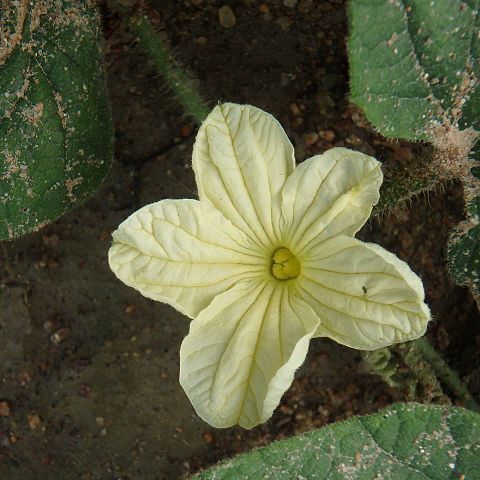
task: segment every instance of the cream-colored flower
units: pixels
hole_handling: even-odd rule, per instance
[[[193,163],[200,200],[164,200],[144,207],[124,221],[113,235],[114,242],[109,253],[110,267],[122,282],[137,289],[145,296],[171,305],[194,320],[180,350],[180,382],[200,417],[215,427],[227,427],[238,424],[247,429],[267,420],[292,382],[296,369],[303,363],[312,337],[328,337],[350,347],[369,350],[417,338],[424,333],[430,316],[421,281],[404,262],[377,245],[356,240],[354,236],[367,220],[379,198],[379,188],[382,182],[380,163],[366,155],[343,148],[335,148],[305,161],[296,168],[293,148],[281,126],[271,115],[249,105],[221,104],[212,111],[199,130],[193,150]]]

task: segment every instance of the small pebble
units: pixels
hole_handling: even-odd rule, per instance
[[[203,439],[207,444],[211,444],[214,442],[214,438],[213,434],[209,431],[204,431],[202,435]]]
[[[335,137],[335,132],[329,129],[328,129],[324,131],[324,139],[329,142],[333,141]]]
[[[186,125],[181,127],[180,132],[181,137],[186,138],[187,138],[191,135],[192,131],[192,127],[190,125]]]
[[[46,320],[43,325],[44,330],[48,332],[50,332],[54,330],[55,326],[54,322],[51,320]]]
[[[309,145],[313,145],[318,141],[319,137],[318,133],[314,132],[310,132],[312,133],[307,133],[304,137],[305,142]]]
[[[38,414],[34,413],[28,415],[28,420],[29,426],[31,430],[34,430],[40,426],[41,422],[41,420]]]
[[[59,238],[57,234],[49,234],[51,235],[46,234],[42,236],[42,239],[45,246],[49,246],[56,247],[58,244]]]
[[[289,106],[289,107],[291,111],[295,116],[299,116],[301,115],[301,111],[297,104],[295,103],[291,103]]]
[[[291,415],[295,412],[294,411],[293,409],[286,405],[281,405],[279,408],[279,410],[282,414],[287,415]]]
[[[231,28],[235,26],[236,22],[236,18],[234,13],[230,6],[224,5],[218,10],[218,14],[220,25],[225,28]]]
[[[9,416],[11,412],[9,403],[6,401],[1,401],[0,404],[0,416],[3,417]]]
[[[199,38],[194,39],[194,43],[195,43],[199,45],[203,45],[207,44],[207,38],[203,36],[197,37]]]
[[[81,384],[78,391],[79,396],[83,398],[89,398],[92,391],[92,389],[89,385],[85,384]]]
[[[70,330],[67,328],[61,328],[51,335],[50,339],[51,339],[52,343],[57,344],[59,344],[66,340],[70,334]]]
[[[56,268],[60,266],[60,262],[57,260],[53,258],[48,258],[46,261],[46,267],[49,268]]]
[[[284,0],[283,3],[286,7],[293,8],[295,8],[298,0]]]
[[[136,307],[136,305],[134,304],[127,304],[124,310],[124,312],[126,315],[130,315],[131,314],[135,311]]]

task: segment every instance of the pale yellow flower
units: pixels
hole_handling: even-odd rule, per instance
[[[110,266],[120,280],[140,291],[144,296],[169,304],[194,320],[180,350],[180,382],[200,417],[215,427],[228,427],[236,424],[250,428],[268,419],[292,381],[296,370],[303,363],[312,337],[328,337],[350,347],[369,350],[417,338],[424,333],[430,317],[421,281],[404,262],[377,245],[356,240],[354,236],[367,220],[378,199],[382,176],[380,165],[374,158],[343,148],[335,148],[305,161],[296,168],[293,148],[281,126],[271,115],[248,105],[222,104],[212,111],[199,130],[193,150],[193,163],[200,200],[163,200],[144,207],[124,221],[113,235],[114,242],[109,253]]]

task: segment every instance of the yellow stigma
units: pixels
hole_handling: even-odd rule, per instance
[[[300,264],[298,260],[292,252],[286,248],[283,247],[276,250],[272,258],[272,263],[271,270],[272,274],[276,279],[283,280],[287,280],[296,278],[300,273]]]

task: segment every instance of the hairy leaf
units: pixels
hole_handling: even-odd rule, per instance
[[[466,410],[450,407],[413,404],[394,405],[374,415],[354,418],[299,436],[284,440],[227,461],[194,477],[197,480],[233,480],[262,479],[289,480],[294,478],[322,480],[364,479],[369,480],[374,478],[419,480],[451,478],[476,478],[480,469],[480,415]]]
[[[480,198],[476,197],[469,205],[467,211],[469,220],[462,222],[453,233],[450,239],[448,250],[449,271],[456,283],[462,285],[468,285],[477,298],[480,293],[480,226],[479,222],[480,218]]]
[[[412,139],[429,139],[428,131],[433,122],[448,123],[461,129],[471,126],[477,126],[480,109],[480,98],[477,78],[480,68],[478,61],[480,46],[479,34],[478,0],[463,1],[459,0],[351,0],[349,4],[349,15],[350,29],[349,48],[352,100],[363,109],[371,122],[385,136]]]
[[[2,94],[0,98],[0,239],[11,239],[36,229],[56,218],[76,205],[95,191],[108,171],[112,156],[112,123],[106,92],[99,44],[101,35],[95,2],[91,0],[40,0],[35,2],[20,0],[16,2],[3,2],[0,11],[0,90]]]

